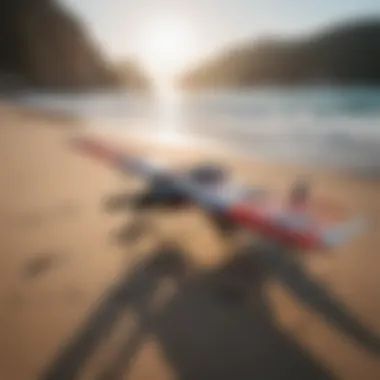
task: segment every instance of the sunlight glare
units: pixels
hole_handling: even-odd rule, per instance
[[[158,141],[166,143],[179,143],[182,138],[183,128],[181,117],[181,100],[179,94],[175,90],[170,87],[163,87],[158,89],[159,91],[158,104],[159,116],[157,121]]]
[[[189,26],[184,21],[173,18],[167,18],[150,22],[146,27],[142,27],[143,34],[138,54],[138,58],[145,69],[155,83],[158,88],[173,86],[176,76],[184,70],[194,56],[195,48],[194,40]]]

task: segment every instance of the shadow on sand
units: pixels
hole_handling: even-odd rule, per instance
[[[239,252],[226,262],[211,270],[197,270],[186,258],[186,254],[175,247],[162,246],[150,254],[123,277],[105,296],[97,308],[76,332],[42,376],[41,380],[62,380],[79,378],[97,348],[106,342],[108,335],[122,316],[132,312],[136,315],[136,328],[117,349],[109,363],[100,372],[96,380],[120,380],[128,374],[136,357],[147,340],[156,340],[162,350],[164,356],[179,380],[196,380],[258,379],[262,380],[293,379],[333,379],[333,374],[319,363],[289,335],[282,331],[276,321],[264,288],[267,279],[275,277],[302,302],[313,309],[349,337],[377,355],[380,351],[380,341],[351,315],[347,308],[334,298],[318,283],[289,255],[274,249]],[[155,299],[164,279],[169,279],[175,286],[174,294],[157,306]]]
[[[194,379],[281,379],[285,378],[306,379],[328,379],[332,376],[317,364],[311,357],[288,336],[280,331],[274,320],[262,286],[267,274],[262,268],[258,268],[253,256],[242,254],[221,267],[209,272],[195,273],[185,261],[183,253],[163,247],[151,255],[149,260],[142,263],[111,290],[96,310],[59,354],[58,358],[41,378],[45,380],[78,378],[94,351],[106,338],[122,315],[132,310],[137,316],[138,327],[119,348],[113,359],[96,379],[122,379],[130,368],[132,362],[147,339],[156,339],[180,380]],[[159,308],[152,307],[153,299],[164,278],[169,278],[176,283],[176,293]]]

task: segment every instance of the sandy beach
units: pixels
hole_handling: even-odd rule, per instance
[[[274,262],[262,254],[232,253],[199,213],[187,211],[176,214],[165,212],[150,216],[155,228],[140,241],[132,243],[122,237],[133,215],[124,206],[112,211],[106,208],[107,200],[139,184],[122,177],[111,169],[76,154],[68,148],[66,139],[81,131],[81,121],[4,105],[0,109],[0,182],[0,261],[0,379],[10,380],[95,379],[156,379],[203,380],[219,379],[319,379],[380,380],[380,224],[380,181],[334,173],[307,171],[314,184],[315,196],[327,196],[340,202],[348,213],[364,213],[372,219],[371,229],[352,242],[331,253],[303,255]],[[307,170],[296,167],[252,161],[224,152],[209,152],[128,141],[135,149],[177,164],[194,161],[211,154],[224,161],[229,155],[231,168],[249,183],[262,185],[280,191],[286,191],[294,178]]]

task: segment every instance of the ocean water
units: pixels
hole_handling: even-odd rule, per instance
[[[29,92],[19,98],[19,102],[34,107],[51,109],[81,117],[88,121],[89,128],[100,129],[123,136],[126,131],[176,144],[189,142],[203,144],[215,144],[236,150],[244,154],[271,159],[352,171],[363,175],[380,176],[380,89],[370,88],[313,88],[291,89],[263,88],[249,91],[205,92],[182,94],[171,92],[152,95],[122,92],[114,93],[74,94],[41,93]]]

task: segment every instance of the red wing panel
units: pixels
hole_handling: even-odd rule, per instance
[[[304,212],[290,212],[284,208],[282,208],[278,205],[244,204],[239,204],[232,207],[229,213],[233,220],[245,227],[254,231],[257,231],[268,238],[276,240],[286,245],[293,246],[305,249],[316,248],[319,244],[319,239],[318,228],[314,227],[313,223]]]

